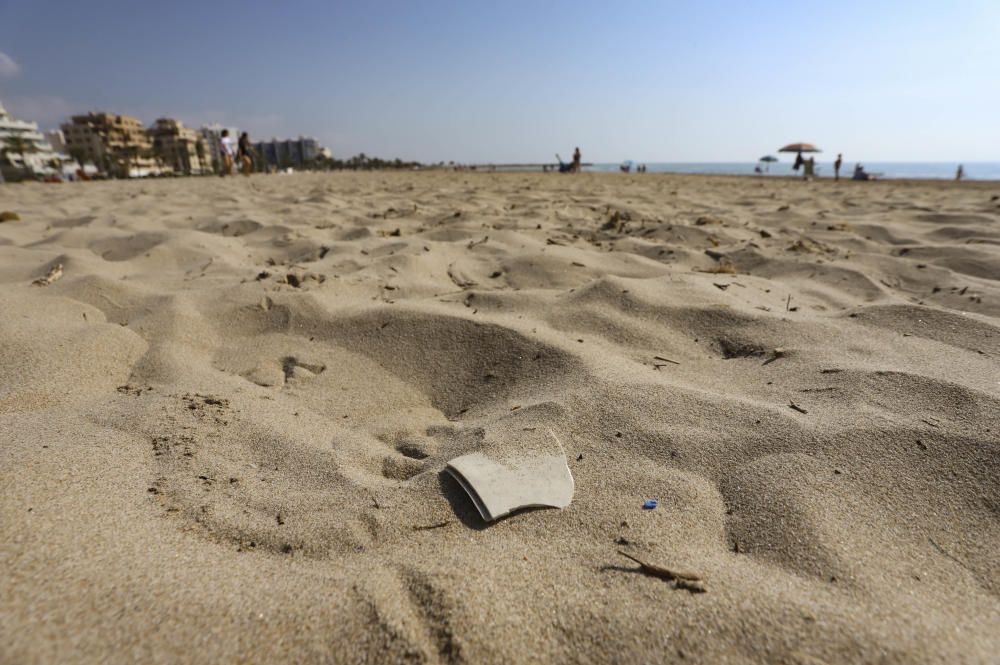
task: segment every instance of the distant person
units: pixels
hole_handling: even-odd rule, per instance
[[[861,181],[867,181],[873,179],[871,175],[866,172],[863,167],[860,163],[856,163],[853,174],[852,180]]]
[[[961,181],[964,177],[964,170],[963,165],[960,164],[957,169],[956,174],[955,180],[957,181]]]
[[[795,161],[792,167],[794,171],[797,171],[804,165],[805,161],[802,155],[801,150],[797,154]]]
[[[235,153],[233,138],[229,136],[229,129],[223,129],[221,133],[220,142],[220,153],[222,160],[222,169],[220,175],[224,176],[233,174],[233,168]]]
[[[581,171],[582,165],[582,158],[580,148],[576,147],[573,154],[572,165],[572,172],[577,173]]]
[[[839,180],[839,175],[840,169],[842,165],[842,154],[838,153],[837,158],[834,163],[835,180]]]
[[[243,132],[240,137],[238,143],[238,157],[241,167],[242,172],[248,177],[253,171],[253,159],[254,151],[250,142],[249,137],[247,132]]]
[[[760,175],[758,174],[763,174],[763,170],[759,164],[754,167],[754,173]]]

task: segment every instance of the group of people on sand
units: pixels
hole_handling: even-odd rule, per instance
[[[254,170],[254,159],[255,153],[247,132],[242,132],[237,143],[229,134],[228,129],[223,129],[220,138],[220,153],[223,162],[220,176],[233,175],[234,164],[239,164],[239,170],[248,177]]]
[[[803,158],[802,153],[798,152],[792,169],[796,171],[803,167],[803,179],[809,179],[816,176],[815,161],[812,156],[807,159]],[[857,181],[865,181],[874,180],[877,178],[876,174],[866,172],[860,163],[856,163],[854,169],[853,174],[851,179]],[[842,153],[838,153],[837,157],[833,164],[834,174],[834,180],[840,180],[840,171],[843,164],[843,157]]]

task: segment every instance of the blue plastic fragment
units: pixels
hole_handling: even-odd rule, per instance
[[[643,507],[644,510],[651,510],[657,508],[658,504],[657,499],[649,499],[644,502]]]

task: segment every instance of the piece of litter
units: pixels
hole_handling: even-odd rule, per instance
[[[464,455],[449,461],[445,469],[464,489],[485,521],[492,522],[522,508],[566,508],[572,500],[574,491],[574,481],[567,462],[564,449],[555,434],[549,429],[549,433],[559,453],[534,454],[512,463],[503,463],[494,460],[479,452]]]
[[[658,508],[658,501],[655,499],[649,499],[644,502],[643,507],[644,510],[652,510]]]
[[[42,286],[48,286],[61,278],[63,274],[63,267],[61,263],[56,264],[50,269],[45,277],[36,279],[32,283],[33,285]]]

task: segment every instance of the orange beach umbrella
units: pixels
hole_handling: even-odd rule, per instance
[[[781,148],[778,152],[803,153],[818,153],[822,151],[815,146],[815,145],[807,143],[792,143]]]

